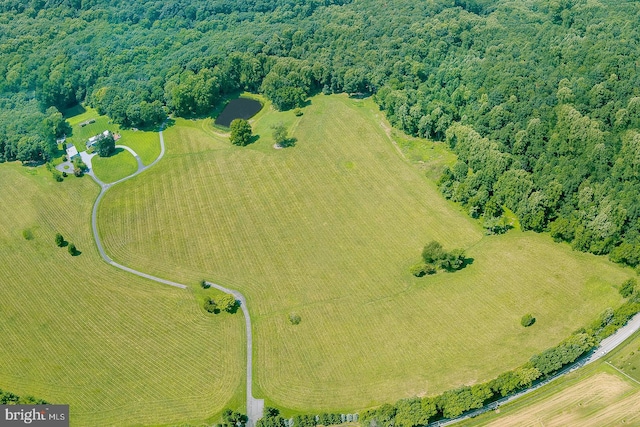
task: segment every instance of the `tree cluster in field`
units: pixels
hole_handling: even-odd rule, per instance
[[[52,163],[48,162],[46,165],[47,170],[51,171],[52,176],[56,182],[62,182],[67,175],[66,173],[61,173],[60,171],[56,170]]]
[[[223,423],[219,424],[215,424],[214,427],[244,427],[248,421],[248,417],[245,415],[227,408],[224,410],[222,415]]]
[[[23,397],[15,394],[11,392],[0,389],[0,405],[44,405],[49,403],[44,400],[38,399],[30,395],[27,395]]]
[[[307,427],[326,426],[337,425],[349,422],[357,422],[359,418],[359,414],[324,413],[312,415],[307,414],[297,415],[285,421],[288,427]]]
[[[609,308],[585,328],[581,328],[559,344],[531,357],[528,362],[514,370],[505,372],[491,381],[471,386],[465,386],[431,397],[402,399],[394,404],[386,404],[361,414],[361,424],[365,427],[393,426],[400,427],[413,427],[422,426],[439,419],[456,417],[468,411],[479,408],[500,398],[530,387],[535,381],[550,377],[564,367],[574,362],[592,350],[601,340],[614,333],[617,329],[626,324],[631,317],[640,312],[640,291],[634,278],[630,279],[620,286],[620,293],[626,295],[627,301],[615,310]]]
[[[270,407],[265,407],[264,412],[264,417],[258,421],[257,427],[308,427],[325,426],[338,425],[347,422],[357,422],[359,419],[359,414],[322,413],[317,415],[303,414],[296,415],[288,419],[282,417],[278,409]]]
[[[441,269],[450,272],[459,270],[465,266],[466,257],[463,249],[455,249],[448,252],[444,250],[441,244],[436,241],[431,241],[424,246],[422,253],[422,261],[412,266],[409,271],[415,276],[419,277],[436,273],[437,269]]]
[[[233,295],[229,294],[225,294],[215,299],[208,296],[205,299],[203,307],[207,312],[217,314],[223,311],[230,313],[235,313],[240,305]]]

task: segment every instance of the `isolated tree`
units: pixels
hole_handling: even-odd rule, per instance
[[[100,157],[107,157],[113,154],[115,150],[115,141],[110,132],[108,135],[100,135],[96,144],[96,148],[97,152]]]
[[[58,232],[55,236],[55,242],[58,247],[62,247],[64,243],[64,239],[62,235],[59,233]]]
[[[251,141],[252,134],[252,130],[250,125],[248,121],[243,119],[236,119],[231,122],[230,129],[231,129],[230,142],[235,145],[242,146],[248,145]]]
[[[530,314],[526,314],[521,318],[521,322],[520,322],[523,327],[527,327],[533,325],[531,324],[535,323],[535,318]]]
[[[283,147],[287,146],[287,131],[285,127],[282,122],[279,122],[279,123],[273,126],[272,125],[273,134],[273,138],[274,140],[277,145]]]
[[[75,245],[74,243],[70,243],[68,247],[68,252],[73,256],[75,256],[77,254],[77,250]]]

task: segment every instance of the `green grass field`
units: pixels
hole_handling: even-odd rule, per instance
[[[479,426],[562,426],[574,425],[599,427],[603,426],[624,425],[635,426],[640,425],[640,387],[637,370],[629,368],[639,365],[636,358],[632,364],[627,360],[640,352],[640,333],[636,333],[627,342],[610,354],[607,358],[567,375],[512,403],[501,407],[500,409],[457,424],[462,427]],[[620,363],[628,368],[621,372],[613,368],[609,363],[616,367]]]
[[[188,422],[214,421],[226,406],[243,407],[245,352],[244,323],[241,315],[206,315],[192,291],[175,289],[142,279],[109,266],[100,259],[90,232],[90,211],[99,189],[89,177],[65,179],[63,183],[55,183],[45,168],[32,169],[11,163],[0,165],[0,309],[2,320],[0,339],[0,388],[22,395],[30,394],[54,403],[70,404],[71,426],[173,425]],[[57,248],[53,242],[56,231],[78,246],[81,255],[72,258],[66,248]],[[33,240],[24,240],[22,233],[25,228],[33,232]]]
[[[384,128],[388,126],[371,100],[352,100],[342,96],[316,96],[301,117],[273,111],[268,106],[251,121],[258,141],[247,147],[234,147],[206,121],[179,120],[164,133],[168,151],[157,167],[109,191],[99,208],[99,224],[106,249],[115,260],[154,275],[194,283],[204,277],[244,292],[254,319],[254,374],[255,394],[278,406],[299,411],[359,409],[409,396],[434,394],[458,385],[484,381],[527,360],[531,355],[555,344],[608,307],[622,303],[615,287],[631,274],[601,258],[571,251],[568,246],[553,243],[548,236],[516,231],[503,236],[488,236],[456,206],[444,200],[433,183],[391,143]],[[408,267],[418,259],[422,246],[431,239],[439,240],[447,248],[464,247],[474,263],[460,272],[417,279],[408,274]],[[270,126],[280,121],[286,123],[298,145],[282,150],[273,150]],[[523,329],[518,320],[529,311],[538,319],[534,327]],[[301,314],[302,322],[294,327],[287,322],[289,312]],[[442,151],[435,168],[451,160]]]
[[[106,183],[114,182],[120,179],[130,175],[136,172],[138,167],[137,161],[131,153],[121,148],[117,148],[114,154],[108,157],[100,157],[97,155],[92,158],[92,166],[97,177],[101,180]]]
[[[68,117],[68,121],[72,128],[73,134],[67,138],[67,142],[73,143],[80,153],[86,149],[86,143],[89,138],[93,136],[101,133],[105,130],[109,130],[113,133],[118,133],[122,136],[115,144],[129,146],[138,154],[145,165],[152,163],[159,156],[161,148],[157,132],[126,129],[121,129],[119,125],[110,122],[108,116],[100,116],[95,109],[86,106],[81,113],[77,108],[69,113],[73,116]],[[94,118],[95,122],[81,127],[80,124]]]

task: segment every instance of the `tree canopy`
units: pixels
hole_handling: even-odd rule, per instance
[[[252,131],[251,126],[247,120],[243,119],[236,119],[231,122],[230,129],[231,130],[230,137],[230,141],[233,145],[244,146],[248,145],[251,141],[252,135]]]
[[[56,2],[1,0],[0,13],[0,160],[47,161],[54,153],[55,139],[68,131],[61,113],[79,101],[93,106],[122,126],[152,127],[162,122],[168,113],[187,117],[209,115],[226,97],[243,90],[263,93],[279,110],[301,107],[313,93],[372,94],[392,125],[412,135],[446,142],[458,156],[458,164],[444,173],[440,184],[444,195],[465,206],[473,217],[485,217],[488,231],[502,230],[500,209],[507,208],[517,216],[523,229],[550,231],[555,239],[569,241],[575,249],[610,255],[612,260],[636,266],[640,261],[640,79],[637,59],[639,2],[511,0],[358,1],[344,0],[204,1],[104,0]]]

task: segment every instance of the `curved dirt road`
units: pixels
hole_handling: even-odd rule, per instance
[[[152,163],[147,166],[143,166],[140,157],[129,147],[122,145],[117,145],[117,147],[125,149],[131,153],[136,159],[138,163],[138,170],[133,174],[112,183],[107,184],[98,179],[91,169],[87,174],[100,186],[101,190],[93,205],[91,221],[94,238],[96,244],[101,258],[110,265],[138,276],[164,284],[184,289],[188,286],[144,273],[117,263],[110,258],[105,251],[100,239],[97,224],[97,210],[101,200],[108,189],[117,184],[132,178],[155,165],[161,160],[165,153],[165,147],[162,127],[159,133],[161,147],[161,151],[159,155]],[[239,302],[245,319],[247,346],[246,387],[246,401],[247,407],[248,427],[254,427],[256,422],[263,416],[264,401],[261,399],[255,399],[252,394],[252,330],[250,317],[245,297],[238,291],[226,288],[218,284],[207,282],[213,287],[226,293],[232,294]]]

